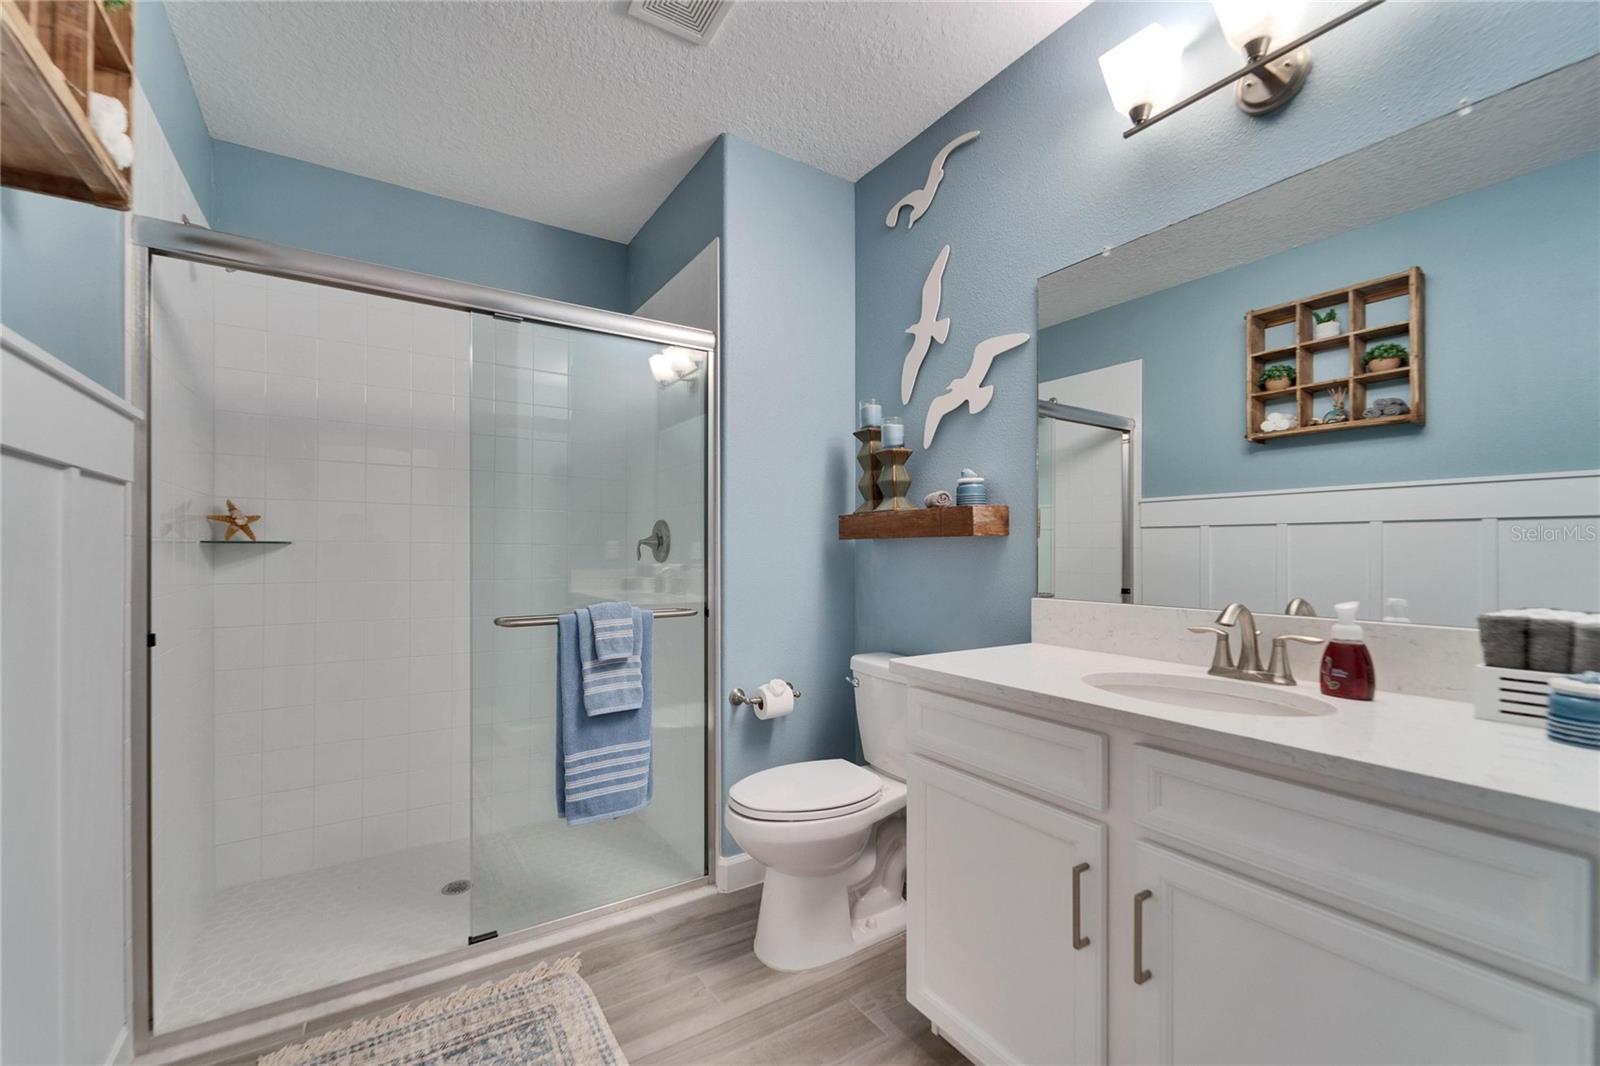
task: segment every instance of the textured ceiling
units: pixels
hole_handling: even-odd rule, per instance
[[[621,242],[630,239],[719,133],[728,132],[846,179],[857,179],[1084,7],[1087,2],[840,2],[737,0],[711,44],[697,47],[625,16],[626,2],[347,2],[187,0],[166,5],[211,136]]]

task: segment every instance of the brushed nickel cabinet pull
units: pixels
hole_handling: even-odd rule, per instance
[[[1090,944],[1090,938],[1081,935],[1081,875],[1090,869],[1090,864],[1085,861],[1076,865],[1072,870],[1072,930],[1073,946],[1075,950],[1081,950]]]
[[[1142,890],[1134,896],[1133,980],[1136,985],[1141,985],[1149,980],[1153,974],[1143,966],[1143,903],[1154,895],[1151,890]]]

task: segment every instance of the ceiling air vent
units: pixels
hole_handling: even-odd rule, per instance
[[[708,43],[721,25],[731,5],[731,0],[632,0],[628,13],[633,17],[697,44]]]

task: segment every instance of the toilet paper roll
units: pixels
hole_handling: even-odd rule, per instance
[[[762,705],[753,708],[758,718],[765,720],[790,714],[794,707],[794,693],[787,683],[781,679],[774,678],[761,685],[758,690],[762,698]]]

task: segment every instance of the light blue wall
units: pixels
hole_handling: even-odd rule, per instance
[[[1127,121],[1111,109],[1096,57],[1154,20],[1204,30],[1185,56],[1185,92],[1236,63],[1205,4],[1093,4],[857,183],[856,392],[879,397],[895,412],[906,326],[917,318],[920,285],[941,244],[952,244],[942,310],[952,318],[951,338],[929,356],[907,412],[908,437],[918,442],[928,401],[967,368],[974,343],[993,334],[1035,330],[1036,280],[1042,274],[1443,114],[1464,98],[1478,99],[1592,54],[1600,47],[1600,4],[1487,2],[1466,4],[1385,4],[1314,43],[1316,70],[1292,107],[1265,119],[1249,118],[1222,92],[1128,141],[1120,136]],[[985,413],[949,415],[931,452],[913,457],[914,492],[951,485],[960,467],[972,465],[990,478],[992,494],[1013,507],[1013,536],[995,540],[862,543],[857,553],[856,610],[858,643],[921,652],[1026,640],[1036,564],[1033,538],[1035,357],[1032,344],[998,359],[988,377],[998,393]],[[983,136],[953,156],[933,207],[913,231],[888,231],[883,218],[891,204],[924,181],[931,156],[950,138],[972,128]]]
[[[122,393],[124,375],[123,320],[123,213],[68,200],[7,188],[0,190],[0,322],[114,392]]]
[[[717,693],[723,716],[723,789],[750,773],[787,762],[855,755],[856,747],[853,691],[842,681],[854,650],[852,561],[848,548],[836,539],[835,516],[844,507],[853,483],[854,197],[849,183],[725,134],[705,154],[629,245],[629,307],[639,305],[715,238],[721,237],[722,551],[723,551],[722,690]],[[773,676],[784,676],[805,693],[794,715],[778,720],[758,721],[748,710],[735,711],[720,698],[732,686],[752,687]],[[741,850],[725,832],[720,843],[723,855]]]
[[[725,139],[717,138],[628,244],[626,271],[626,309],[631,313],[637,309],[712,241],[722,235],[726,164]]]
[[[124,387],[123,212],[7,188],[0,191],[0,322],[120,395]],[[147,97],[203,210],[208,210],[211,185],[210,140],[160,0],[142,0],[136,7],[135,66]]]
[[[856,731],[852,690],[843,681],[854,642],[851,553],[836,537],[835,515],[845,506],[852,482],[854,339],[854,198],[850,183],[732,137],[725,137],[726,193],[722,250],[724,687],[751,687],[775,675],[787,678],[805,693],[794,714],[763,722],[748,711],[723,707],[724,787],[758,769],[802,760],[854,756]],[[723,853],[739,851],[725,833]]]
[[[214,158],[217,207],[211,224],[215,229],[292,246],[605,309],[624,309],[627,246],[229,142],[215,141]]]
[[[170,25],[163,0],[140,0],[135,6],[136,68],[143,91],[162,127],[162,131],[201,209],[209,220],[214,208],[213,167],[213,144],[194,91],[188,69]]]
[[[1277,489],[1378,480],[1395,481],[1600,468],[1600,155],[1590,155],[1051,327],[1038,338],[1041,381],[1136,358],[1143,359],[1143,485],[1146,496]],[[1414,266],[1423,266],[1426,284],[1427,424],[1254,445],[1243,440],[1244,401],[1238,373],[1244,344],[1242,312]],[[1506,389],[1508,372],[1525,387]]]

